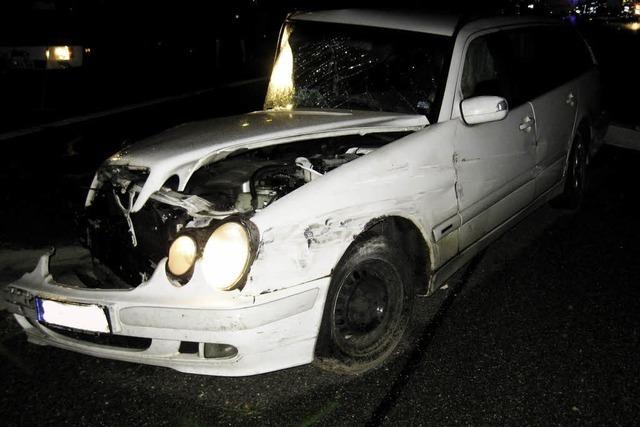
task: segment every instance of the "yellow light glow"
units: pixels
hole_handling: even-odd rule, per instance
[[[293,73],[293,54],[289,42],[290,30],[287,26],[283,33],[278,57],[273,68],[266,97],[265,108],[282,108],[292,104],[294,94]]]
[[[177,276],[183,275],[189,271],[194,264],[197,254],[197,247],[195,242],[191,237],[185,236],[180,236],[174,241],[169,250],[169,253],[167,265],[168,270],[173,274]]]
[[[245,228],[240,224],[233,222],[229,222],[220,226],[213,232],[206,245],[203,252],[202,265],[202,269],[206,280],[213,288],[221,290],[230,290],[239,282],[246,270],[250,256],[249,236]]]
[[[634,31],[636,31],[640,30],[640,23],[636,22],[632,23],[630,23],[625,25],[627,29]]]
[[[55,61],[71,61],[72,51],[69,46],[56,46],[54,47],[49,47],[45,53],[48,60],[52,59]]]

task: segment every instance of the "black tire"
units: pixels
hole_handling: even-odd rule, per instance
[[[566,178],[563,193],[551,202],[553,207],[574,210],[579,209],[583,201],[588,180],[587,173],[587,169],[589,161],[589,151],[587,142],[582,132],[578,130],[576,133],[569,156],[567,167]]]
[[[408,265],[407,258],[387,237],[380,235],[370,235],[354,244],[345,254],[334,271],[326,300],[324,313],[316,350],[316,364],[323,369],[339,373],[357,374],[375,368],[390,358],[394,351],[403,340],[407,332],[415,298],[415,287],[413,281],[412,268]]]

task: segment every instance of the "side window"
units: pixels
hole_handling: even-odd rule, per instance
[[[573,29],[560,26],[538,26],[497,32],[476,38],[469,44],[465,58],[461,86],[462,93],[464,98],[482,95],[494,95],[506,98],[510,108],[514,108],[568,82],[586,71],[593,65],[589,51],[585,43]]]
[[[507,32],[506,35],[513,60],[513,67],[514,79],[518,81],[519,92],[517,96],[522,101],[531,100],[570,81],[586,71],[592,66],[590,54],[585,43],[572,28],[560,26],[544,26],[516,30]]]
[[[594,66],[590,50],[587,46],[585,40],[577,32],[570,28],[566,28],[565,30],[567,34],[567,52],[571,59],[574,65],[573,68],[576,76],[586,72]]]
[[[544,46],[540,41],[538,29],[534,28],[526,28],[505,32],[505,40],[507,44],[506,48],[509,52],[511,63],[510,72],[515,83],[514,96],[518,104],[531,100],[543,93],[551,89],[555,84],[555,77],[550,65],[546,59],[548,52],[544,50],[549,46]]]
[[[573,52],[567,52],[567,33],[560,27],[553,26],[549,27],[538,27],[533,30],[538,48],[539,73],[544,82],[540,89],[541,93],[549,91],[565,83],[570,80],[573,73],[574,61],[571,56]]]
[[[461,90],[464,98],[484,95],[503,96],[512,108],[522,104],[517,93],[518,82],[514,79],[515,75],[511,69],[513,60],[503,33],[495,32],[472,40],[467,49],[463,70],[461,84]]]
[[[468,98],[481,95],[498,95],[491,92],[495,90],[498,83],[498,74],[493,56],[489,49],[489,37],[480,37],[473,40],[468,47],[464,64],[461,85],[462,94],[464,98]]]

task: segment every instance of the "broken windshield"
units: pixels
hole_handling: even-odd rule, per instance
[[[347,109],[425,114],[431,123],[436,122],[452,44],[449,37],[414,32],[357,26],[307,22],[290,22],[284,28],[276,61],[273,69],[265,102],[265,109],[291,109],[300,108]]]

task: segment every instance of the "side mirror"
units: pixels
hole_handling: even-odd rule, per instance
[[[496,96],[478,96],[466,99],[461,102],[460,107],[461,117],[466,124],[471,125],[496,121],[504,119],[508,112],[508,103],[504,98]]]

